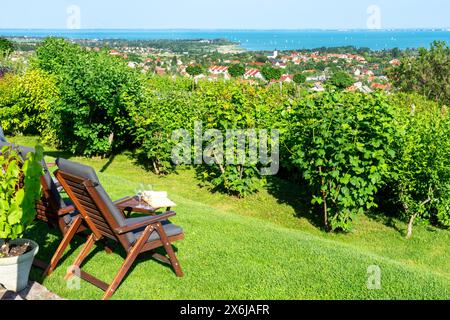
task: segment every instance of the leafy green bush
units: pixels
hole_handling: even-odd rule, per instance
[[[23,75],[16,75],[8,74],[5,78],[0,81],[0,125],[7,133],[41,134],[45,136],[49,136],[49,125],[48,112],[56,105],[59,96],[56,84],[52,77],[39,70],[32,70]]]
[[[157,174],[166,174],[171,172],[175,169],[175,165],[171,162],[172,149],[178,141],[172,140],[172,133],[179,129],[186,129],[191,136],[193,133],[194,121],[198,119],[199,110],[195,104],[195,97],[190,90],[191,82],[186,79],[180,78],[174,81],[169,78],[159,77],[154,77],[148,81],[148,86],[145,100],[139,107],[135,108],[131,114],[136,127],[133,133],[134,140],[137,147],[136,156],[140,164],[149,168]]]
[[[231,76],[235,78],[242,77],[245,73],[245,68],[243,65],[239,64],[234,64],[229,67],[228,72]]]
[[[347,73],[342,71],[341,71],[334,73],[331,78],[326,82],[339,89],[345,89],[353,85],[354,81],[352,77]]]
[[[390,79],[395,87],[399,90],[405,92],[421,94],[431,100],[450,105],[450,48],[445,41],[435,41],[429,50],[420,48],[417,56],[406,56],[401,59],[401,64],[391,69],[388,73]]]
[[[42,174],[42,169],[40,162],[43,157],[43,149],[39,146],[36,147],[36,153],[30,153],[27,160],[24,163],[17,152],[11,148],[6,146],[2,148],[0,156],[0,221],[0,239],[10,240],[14,240],[22,236],[27,227],[33,222],[36,214],[35,205],[41,194],[40,178]]]
[[[194,77],[199,75],[203,73],[203,68],[199,65],[191,65],[186,68],[186,72],[191,76]]]
[[[209,183],[216,189],[241,197],[257,191],[265,184],[266,180],[261,174],[261,170],[264,165],[259,161],[252,160],[249,148],[250,142],[259,145],[262,136],[257,133],[259,129],[268,130],[273,129],[281,115],[280,95],[278,91],[273,91],[269,88],[255,87],[235,81],[213,83],[203,81],[199,86],[197,94],[200,107],[203,112],[202,117],[203,123],[202,134],[211,129],[218,131],[225,140],[228,130],[244,130],[245,148],[244,155],[238,148],[237,135],[227,147],[227,142],[221,143],[214,137],[208,137],[204,143],[208,147],[203,156],[209,157],[211,163],[201,165],[197,167],[198,178],[204,182]],[[256,131],[256,136],[250,136],[248,129]],[[228,157],[238,160],[244,158],[244,161],[230,162]],[[268,136],[268,145],[272,145],[273,141]],[[239,136],[239,131],[234,132]]]
[[[0,57],[4,57],[10,55],[14,50],[14,46],[12,42],[5,38],[1,37],[0,38]]]
[[[448,109],[417,95],[400,94],[392,98],[393,102],[398,108],[399,125],[401,134],[398,146],[399,150],[393,166],[395,173],[390,183],[403,210],[403,215],[409,220],[407,238],[412,236],[413,223],[418,218],[450,228],[450,117],[448,113]]]
[[[267,81],[275,80],[279,80],[282,75],[282,73],[281,69],[270,67],[272,66],[266,65],[262,68],[261,72],[264,77]]]
[[[189,149],[182,154],[188,160],[182,164],[196,164],[197,176],[204,184],[210,185],[215,189],[239,196],[244,196],[257,190],[264,184],[265,180],[261,175],[262,163],[228,163],[224,161],[217,161],[224,153],[212,155],[213,150],[208,148],[212,142],[212,137],[205,136],[210,129],[216,130],[224,140],[228,130],[265,129],[271,129],[281,116],[280,108],[282,99],[278,91],[270,88],[256,88],[250,85],[236,81],[218,82],[200,81],[196,89],[192,90],[189,79],[174,79],[159,77],[154,77],[148,81],[145,101],[133,110],[132,115],[136,128],[133,135],[137,146],[136,154],[138,161],[158,174],[166,174],[172,172],[176,167],[173,162],[172,151],[180,142],[180,137],[175,134],[181,130],[185,131]],[[239,157],[236,140],[231,152],[234,156]],[[203,140],[202,149],[194,145],[196,136],[197,143]],[[203,160],[208,159],[214,159],[206,164]],[[223,151],[225,147],[225,141],[221,146]],[[264,163],[266,168],[271,163]],[[200,127],[195,127],[196,121]]]
[[[122,149],[132,143],[130,136],[134,126],[128,110],[138,105],[143,98],[140,76],[137,71],[128,67],[125,61],[120,58],[111,56],[105,51],[100,52],[90,51],[60,39],[48,38],[37,50],[37,57],[34,66],[55,75],[60,94],[60,102],[51,111],[49,115],[51,122],[54,126],[55,136],[60,147],[75,153],[87,156],[99,155],[103,156]]]
[[[299,73],[294,75],[293,80],[296,84],[301,84],[305,83],[307,78],[306,75],[302,74],[303,73]]]
[[[379,187],[383,185],[390,173],[388,164],[395,156],[395,144],[396,139],[395,112],[385,97],[379,94],[369,95],[336,92],[314,95],[298,101],[292,110],[288,112],[289,127],[287,143],[291,152],[291,160],[293,165],[297,166],[313,192],[312,203],[322,206],[325,226],[334,230],[349,230],[356,215],[364,213],[371,208],[376,206],[375,197]]]

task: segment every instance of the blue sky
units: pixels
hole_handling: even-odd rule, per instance
[[[125,1],[105,0],[1,0],[0,11],[0,28],[66,28],[68,19],[67,8],[71,5],[78,5],[81,11],[80,18],[81,28],[173,29],[181,28],[196,29],[346,29],[361,29],[366,28],[369,15],[366,8],[376,4],[380,10],[380,20],[382,29],[399,28],[450,28],[450,0],[444,0],[281,0],[129,0]]]

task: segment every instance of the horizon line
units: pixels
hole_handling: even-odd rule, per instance
[[[0,30],[8,30],[13,31],[17,30],[24,31],[66,31],[70,32],[85,31],[99,31],[97,30],[106,31],[343,31],[366,31],[370,32],[385,31],[401,31],[414,30],[433,31],[437,30],[444,31],[450,31],[450,26],[448,27],[421,27],[399,28],[384,28],[378,29],[356,28],[284,28],[214,28],[82,28],[78,29],[58,28],[0,28]]]

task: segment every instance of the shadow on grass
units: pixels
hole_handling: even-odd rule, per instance
[[[286,174],[281,173],[280,176],[267,176],[267,185],[265,187],[269,194],[276,198],[279,204],[285,204],[293,208],[295,213],[295,217],[300,218],[300,217],[305,218],[310,221],[312,225],[321,230],[326,231],[323,220],[323,214],[318,207],[311,204],[312,195],[311,190],[303,180],[295,176],[295,181],[291,181],[293,176],[290,177]],[[210,184],[203,178],[204,171],[199,165],[195,169],[196,176],[199,188],[206,188],[212,193],[216,193],[231,196],[221,186],[215,187]],[[217,172],[217,176],[221,173]]]
[[[48,263],[57,249],[63,237],[59,229],[55,227],[50,227],[45,223],[40,221],[35,224],[26,232],[25,237],[36,241],[39,245],[39,251],[36,257],[38,259]],[[71,242],[68,250],[64,253],[59,262],[57,268],[79,248],[86,240],[84,234],[80,234],[75,236]],[[42,276],[43,270],[33,267],[31,271],[31,278],[39,282],[43,280]]]
[[[267,189],[268,193],[275,197],[279,204],[286,204],[290,206],[294,209],[296,218],[301,217],[307,219],[313,225],[320,230],[325,231],[325,228],[323,220],[323,215],[320,211],[319,208],[311,204],[312,195],[311,190],[304,181],[295,182],[286,180],[275,176],[268,177]]]
[[[387,188],[383,188],[376,194],[376,199],[380,199],[378,203],[378,207],[373,209],[366,213],[369,218],[375,221],[379,222],[392,229],[399,233],[402,237],[406,237],[406,229],[399,226],[399,213],[403,210],[400,204],[395,201],[396,198],[392,191]]]
[[[57,228],[48,227],[44,222],[38,222],[26,232],[26,238],[32,239],[39,244],[39,251],[36,258],[46,262],[50,261],[58,246],[63,237]],[[102,259],[95,256],[104,250],[106,244],[113,252],[110,254],[115,254],[120,256],[122,260],[117,265],[117,273],[126,256],[126,252],[119,243],[109,240],[98,242],[89,253],[83,262],[81,268],[91,260]],[[61,266],[67,259],[74,259],[73,255],[76,250],[81,249],[87,239],[88,231],[87,233],[77,234],[72,240],[68,248],[59,261],[57,268]],[[144,261],[151,260],[167,268],[172,267],[152,257],[154,252],[164,255],[166,254],[165,249],[161,247],[152,251],[140,254],[132,265],[121,283],[126,285],[126,280],[138,264]],[[43,282],[42,274],[43,270],[33,267],[30,274],[30,278],[39,282]],[[101,280],[106,281],[101,275],[96,275]],[[178,248],[173,246],[175,252],[178,253]]]
[[[70,159],[74,156],[71,152],[65,151],[56,151],[52,150],[54,151],[46,151],[44,152],[45,156],[46,156],[54,158],[61,158],[69,160]]]
[[[111,155],[108,159],[107,163],[100,169],[100,172],[103,173],[107,170],[114,161],[116,156],[116,154],[112,154],[114,155]]]

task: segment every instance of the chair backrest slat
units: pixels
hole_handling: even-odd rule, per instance
[[[113,204],[101,186],[95,173],[92,168],[63,159],[57,159],[56,161],[59,168],[56,172],[56,176],[94,234],[98,238],[103,236],[112,239],[121,243],[127,251],[131,245],[133,239],[129,234],[121,235],[117,235],[114,231],[114,229],[124,225],[125,219],[123,216]]]
[[[68,173],[58,170],[56,174],[58,178],[68,194],[74,198],[72,200],[83,215],[91,224],[92,231],[97,231],[97,233],[110,238],[117,239],[111,230],[111,226],[102,215],[97,205],[89,194],[82,178],[76,177]]]

